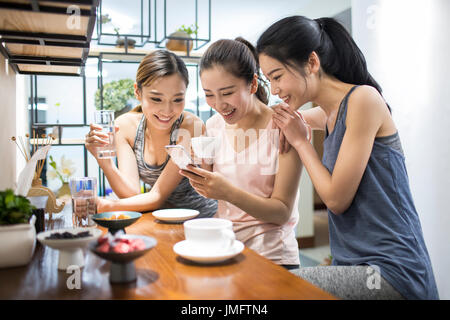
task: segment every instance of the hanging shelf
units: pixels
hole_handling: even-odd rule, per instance
[[[88,56],[90,43],[96,19],[96,9],[99,4],[99,0],[58,1],[18,0],[0,0],[0,51],[15,71],[20,74],[57,75],[68,75],[77,76],[82,74],[85,62]]]

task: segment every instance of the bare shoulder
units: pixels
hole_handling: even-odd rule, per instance
[[[378,114],[384,114],[388,109],[386,104],[383,98],[379,92],[374,87],[367,85],[362,85],[354,90],[354,91],[350,96],[348,102],[348,108],[349,112],[357,113],[362,115],[367,114],[371,115]]]
[[[115,120],[117,123],[124,124],[130,124],[135,122],[139,122],[143,115],[143,113],[142,113],[130,111],[121,115]]]
[[[324,131],[326,126],[327,120],[327,115],[323,109],[319,106],[318,106],[307,109],[299,111],[303,117],[304,119],[313,130],[320,130]]]
[[[180,126],[180,128],[187,130],[191,133],[192,136],[198,136],[202,134],[204,130],[205,126],[202,120],[197,116],[192,113],[187,111],[183,111],[183,114],[184,118]]]
[[[390,115],[386,103],[380,93],[373,87],[366,85],[357,88],[350,96],[348,102],[348,106],[346,122],[347,127],[355,127],[367,132],[377,132],[385,121]]]
[[[119,131],[126,139],[130,140],[134,140],[137,128],[141,119],[143,115],[142,113],[132,112],[128,112],[120,116],[115,120],[115,124],[119,127]]]

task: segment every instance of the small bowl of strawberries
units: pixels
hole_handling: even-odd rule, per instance
[[[110,282],[115,283],[125,283],[137,280],[136,269],[134,264],[134,260],[140,257],[156,246],[157,242],[154,238],[146,236],[138,235],[124,234],[121,230],[114,235],[110,234],[105,235],[90,243],[89,248],[94,254],[106,260],[111,261],[110,276]]]

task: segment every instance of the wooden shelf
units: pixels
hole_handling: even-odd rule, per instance
[[[80,16],[80,28],[72,28],[68,21],[69,15],[28,11],[10,10],[0,10],[0,30],[5,33],[7,30],[11,33],[15,32],[26,33],[37,33],[54,34],[71,35],[86,36],[86,32],[89,20],[89,17]]]
[[[28,64],[16,64],[20,74],[38,74],[47,75],[51,74],[60,75],[80,75],[80,67],[66,66],[54,66],[48,65]]]
[[[91,47],[89,54],[90,57],[97,57],[101,54],[104,59],[116,60],[127,61],[134,61],[139,62],[146,55],[158,49],[150,49],[134,48],[126,50],[124,48],[110,47]],[[202,57],[202,53],[194,52],[190,52],[190,56],[186,56],[186,51],[170,51],[183,58],[182,59],[188,62],[198,63],[199,59]]]
[[[85,62],[89,53],[89,47],[96,18],[96,9],[100,0],[86,0],[81,2],[65,0],[61,1],[15,0],[0,0],[0,51],[8,61],[16,73],[33,74],[80,75],[83,70]],[[74,4],[80,11],[75,21],[74,12],[67,9]],[[78,26],[72,23],[79,22]]]
[[[85,139],[67,138],[63,138],[60,144],[63,145],[82,144],[86,143],[85,142]],[[47,143],[47,139],[43,138],[38,138],[40,139],[29,139],[30,146],[31,145],[42,145],[46,143]],[[59,139],[55,139],[57,140],[52,140],[52,145],[59,145]]]
[[[11,54],[15,56],[37,56],[44,57],[67,58],[78,58],[82,56],[83,52],[83,48],[71,48],[56,46],[51,46],[49,45],[45,46],[30,44],[22,44],[6,43],[6,47]]]

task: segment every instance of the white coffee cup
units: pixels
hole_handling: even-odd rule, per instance
[[[195,219],[184,222],[185,239],[189,242],[190,246],[200,254],[215,254],[227,252],[232,248],[235,240],[235,235],[232,228],[232,222],[229,220],[217,218],[202,218],[198,219]]]
[[[200,137],[195,137],[191,139],[191,142],[192,148],[196,156],[200,158],[211,159],[215,157],[217,146],[218,148],[217,141],[218,141],[216,137],[198,136]]]

